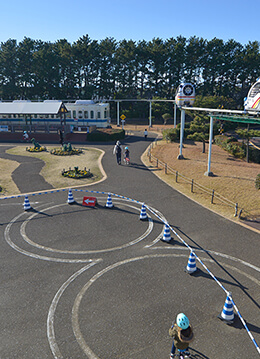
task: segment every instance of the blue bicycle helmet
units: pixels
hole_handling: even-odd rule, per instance
[[[176,323],[180,328],[185,330],[186,329],[189,327],[189,320],[185,314],[184,313],[180,313],[177,315],[176,322]]]

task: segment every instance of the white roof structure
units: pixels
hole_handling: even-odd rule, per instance
[[[51,101],[41,102],[19,101],[14,101],[12,102],[0,102],[0,114],[4,115],[13,114],[22,114],[27,115],[36,114],[43,115],[47,114],[52,115],[56,115],[60,113],[65,113],[68,111],[62,101]]]

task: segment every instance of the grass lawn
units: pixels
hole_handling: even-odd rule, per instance
[[[104,152],[98,149],[83,147],[79,147],[83,149],[83,153],[79,155],[63,156],[51,155],[49,151],[53,148],[57,148],[57,146],[47,146],[47,151],[36,153],[27,152],[25,146],[18,146],[8,150],[7,153],[15,155],[19,155],[32,157],[41,159],[46,163],[40,174],[45,178],[45,180],[55,188],[58,188],[91,184],[98,181],[106,177],[101,165],[101,159],[104,153]],[[63,177],[61,173],[63,169],[68,170],[70,166],[73,170],[76,166],[80,169],[85,169],[90,170],[93,175],[91,178],[74,179]],[[9,178],[10,183],[11,172],[18,166],[17,162],[13,161],[1,162],[7,160],[0,160],[4,169],[8,169],[8,173],[4,176]],[[16,187],[16,190],[6,182],[4,184],[2,174],[6,171],[1,171],[1,181],[5,190],[5,194],[13,194],[20,193]]]

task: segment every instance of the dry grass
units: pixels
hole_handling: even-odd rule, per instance
[[[5,196],[11,194],[15,194],[19,193],[19,191],[17,187],[13,181],[11,179],[12,172],[19,166],[19,163],[15,161],[11,161],[4,159],[0,159],[0,185],[1,183],[2,190],[1,194]]]
[[[208,154],[202,152],[202,143],[185,143],[183,150],[184,159],[180,160],[176,159],[179,153],[179,143],[167,143],[164,141],[159,141],[157,146],[153,146],[152,155],[165,163],[174,170],[174,174],[169,174],[169,168],[166,175],[163,167],[157,169],[155,160],[150,164],[147,155],[142,157],[145,162],[158,176],[173,187],[202,204],[225,216],[233,217],[235,213],[235,203],[238,203],[239,209],[243,209],[242,215],[252,219],[260,217],[260,191],[255,188],[255,181],[256,177],[260,172],[260,164],[248,163],[244,161],[233,157],[216,145],[212,145],[211,170],[214,175],[213,177],[205,176],[207,170]],[[213,205],[211,204],[212,192],[212,190],[229,200],[224,202],[214,197]],[[208,189],[208,192],[200,190],[196,183]],[[175,171],[185,176],[185,178],[179,175],[177,184],[176,179]],[[191,193],[191,179],[194,179],[193,193]]]
[[[55,188],[57,188],[91,184],[100,180],[105,177],[105,175],[101,165],[101,159],[103,155],[103,151],[96,149],[84,147],[80,147],[83,149],[83,153],[79,155],[67,156],[61,156],[51,155],[49,151],[56,146],[47,146],[48,152],[33,153],[27,152],[24,146],[18,146],[8,150],[7,153],[18,155],[27,156],[41,159],[46,163],[42,170],[41,174],[45,179],[49,183]],[[95,175],[91,178],[76,179],[66,178],[61,175],[63,169],[67,170],[70,166],[73,169],[76,165],[80,169],[84,169],[85,167],[91,171]],[[11,163],[15,161],[7,161]],[[7,167],[5,168],[9,167],[9,163]]]

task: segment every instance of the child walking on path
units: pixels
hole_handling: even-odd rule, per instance
[[[130,153],[128,147],[125,147],[124,158],[125,165],[126,163],[127,165],[130,164]]]

